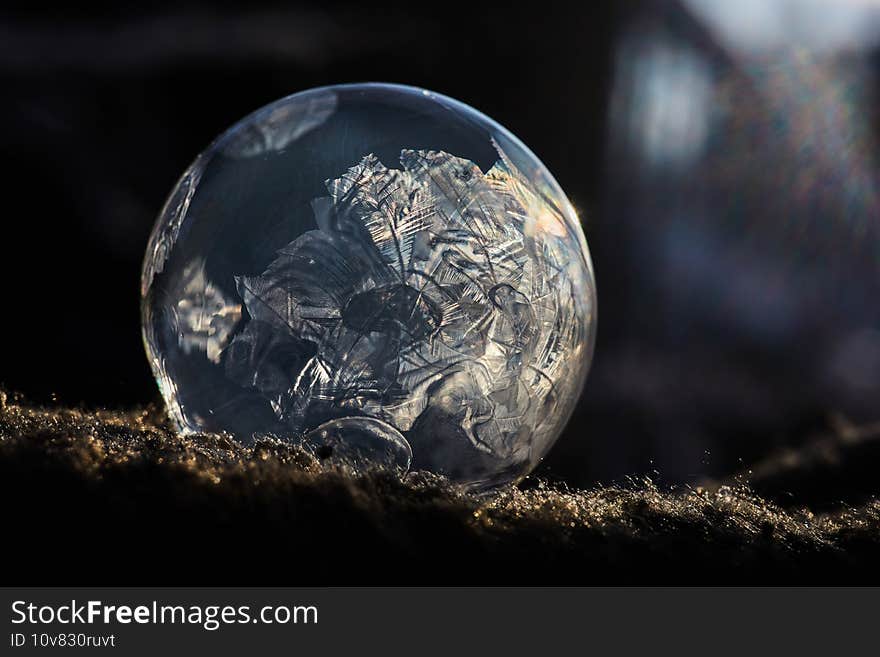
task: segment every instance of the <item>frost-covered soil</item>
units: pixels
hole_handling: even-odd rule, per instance
[[[730,486],[709,482],[702,488],[662,489],[647,481],[575,491],[532,478],[491,497],[477,498],[433,476],[417,473],[402,478],[392,473],[355,474],[338,467],[326,467],[306,453],[285,444],[267,441],[245,449],[224,436],[177,437],[156,409],[121,412],[26,407],[3,395],[0,402],[0,513],[7,549],[6,584],[338,584],[739,583],[880,582],[880,504],[865,487],[873,478],[878,432],[845,427],[834,440],[816,441],[802,451],[778,455],[752,469],[751,490],[737,477]],[[842,483],[855,484],[860,500],[850,506],[829,503]],[[797,501],[797,487],[824,512],[814,512]],[[829,493],[823,497],[809,484],[811,478]]]

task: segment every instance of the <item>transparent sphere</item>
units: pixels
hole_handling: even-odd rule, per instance
[[[472,108],[444,96],[404,86],[364,83],[302,91],[259,110],[226,131],[189,167],[171,193],[150,237],[142,273],[142,319],[147,354],[170,414],[182,432],[225,431],[246,443],[265,435],[301,443],[322,458],[433,471],[474,488],[486,489],[528,474],[557,439],[577,400],[591,360],[595,321],[595,290],[587,244],[569,201],[541,162],[509,132]]]

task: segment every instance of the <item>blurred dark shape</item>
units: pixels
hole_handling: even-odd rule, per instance
[[[471,4],[466,16],[415,4],[366,10],[356,3],[292,8],[259,1],[246,9],[179,2],[91,16],[71,15],[65,4],[43,15],[9,9],[0,16],[0,77],[6,97],[0,115],[7,160],[7,221],[18,235],[4,240],[2,266],[7,312],[3,325],[0,382],[38,400],[57,392],[65,401],[117,406],[158,398],[139,342],[138,271],[150,226],[175,178],[213,137],[248,112],[277,97],[312,86],[371,78],[425,86],[463,100],[509,127],[536,151],[580,209],[596,267],[600,311],[596,357],[580,409],[547,461],[545,472],[581,485],[656,470],[668,481],[690,481],[731,472],[826,428],[828,415],[838,411],[858,422],[880,419],[880,202],[878,198],[878,6],[857,0],[713,0],[608,2],[514,10]]]
[[[190,61],[197,66],[251,65],[280,64],[316,67],[333,60],[373,52],[398,41],[398,32],[387,23],[374,21],[357,10],[349,18],[362,21],[373,29],[358,31],[341,24],[317,8],[278,8],[257,3],[247,10],[229,8],[219,11],[185,2],[150,14],[112,17],[108,24],[98,17],[69,21],[18,21],[0,26],[0,69],[11,74],[56,74],[60,71],[76,74],[133,76]]]
[[[856,2],[765,0],[735,4],[722,0],[644,3],[623,22],[615,44],[603,209],[592,231],[600,301],[599,346],[583,422],[594,413],[622,414],[620,438],[600,440],[610,470],[638,469],[638,456],[649,453],[659,474],[680,482],[698,473],[722,474],[739,460],[749,463],[772,447],[796,441],[822,426],[828,413],[835,410],[864,421],[880,414],[880,350],[876,337],[880,317],[880,200],[874,102],[877,85],[876,44],[880,42],[880,6]]]
[[[747,468],[726,479],[726,485],[746,485],[757,494],[785,508],[801,508],[805,506],[814,512],[851,507],[868,502],[877,497],[877,465],[880,460],[880,423],[859,426],[840,416],[832,418],[832,427],[828,432],[810,438],[797,448],[788,447],[773,451]],[[719,483],[707,482],[705,488],[717,491]]]

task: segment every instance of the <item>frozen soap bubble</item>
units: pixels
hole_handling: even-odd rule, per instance
[[[188,168],[172,192],[152,232],[141,277],[143,329],[148,356],[170,414],[182,432],[227,431],[245,444],[265,434],[302,443],[321,457],[330,456],[362,466],[374,465],[431,470],[479,490],[501,485],[529,473],[556,440],[575,405],[591,360],[595,321],[595,289],[588,250],[578,219],[565,195],[539,160],[509,132],[474,109],[441,95],[403,86],[364,84],[314,89],[285,98],[253,113],[223,134]]]

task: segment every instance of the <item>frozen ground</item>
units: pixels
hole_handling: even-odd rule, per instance
[[[353,474],[340,467],[327,467],[296,448],[269,441],[245,449],[223,436],[178,437],[168,429],[163,415],[151,407],[123,412],[27,407],[8,395],[0,397],[0,516],[8,548],[7,584],[59,583],[100,585],[203,584],[323,585],[327,584],[740,583],[877,582],[880,551],[880,501],[871,498],[879,436],[873,429],[842,425],[834,435],[817,440],[801,451],[781,453],[732,478],[727,485],[708,481],[702,488],[660,489],[647,480],[579,491],[533,478],[492,497],[476,498],[430,475],[415,473],[402,479],[392,473]]]

